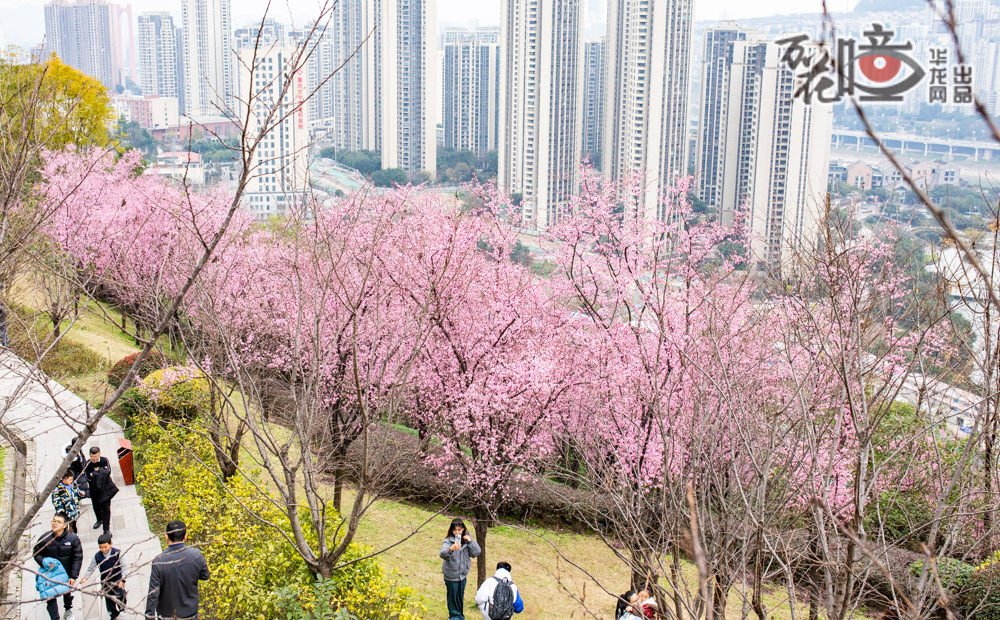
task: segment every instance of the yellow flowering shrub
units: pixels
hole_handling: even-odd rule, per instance
[[[156,415],[167,420],[190,420],[195,418],[199,412],[208,409],[210,401],[210,386],[208,378],[198,368],[187,366],[179,366],[156,370],[138,382],[138,389],[152,407]]]
[[[140,421],[132,433],[137,463],[137,480],[153,530],[160,530],[171,519],[182,519],[188,527],[189,544],[199,546],[206,558],[213,577],[200,588],[201,614],[217,620],[291,618],[329,618],[365,620],[385,619],[416,620],[424,611],[414,590],[398,587],[374,557],[351,564],[327,580],[318,582],[292,544],[267,521],[290,533],[286,515],[250,480],[238,474],[223,484],[209,441],[196,432],[176,427],[162,428],[151,420]],[[360,558],[371,551],[359,545],[350,546],[343,561]],[[309,531],[306,536],[315,539],[315,532]]]
[[[975,568],[958,598],[959,605],[962,609],[966,618],[973,620],[1000,620],[1000,552],[996,552]]]

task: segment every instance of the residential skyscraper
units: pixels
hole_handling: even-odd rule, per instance
[[[600,170],[601,147],[604,129],[604,113],[606,94],[606,73],[605,69],[606,47],[605,38],[584,41],[584,72],[582,144],[582,157]]]
[[[664,218],[663,193],[680,177],[686,174],[689,76],[692,0],[611,0],[608,4],[607,45],[607,94],[601,164],[604,175],[612,179],[624,179],[636,174],[641,175],[646,188],[639,208],[646,217]]]
[[[445,43],[443,75],[444,115],[444,145],[449,148],[474,152],[478,158],[484,159],[489,151],[496,150],[499,117],[500,89],[500,46],[498,40],[499,30],[485,31],[485,40],[481,39],[478,31],[466,30],[464,36],[454,36],[451,31],[448,38],[454,37],[451,42]]]
[[[184,86],[178,84],[178,77],[181,73],[178,68],[179,56],[177,31],[170,13],[162,12],[142,13],[138,18],[137,32],[140,86],[144,95],[158,95],[164,97],[179,98]]]
[[[339,149],[379,151],[383,168],[402,168],[412,175],[422,170],[434,175],[436,160],[436,124],[439,71],[434,61],[436,46],[436,0],[340,0],[307,67],[310,91],[319,88],[310,103],[310,121],[318,136]],[[300,42],[306,31],[294,31],[290,37]],[[314,32],[312,43],[318,43]]]
[[[814,100],[809,106],[795,96],[796,77],[782,60],[783,48],[752,33],[732,28],[706,31],[703,71],[703,99],[697,158],[698,193],[726,224],[732,221],[737,211],[745,205],[751,234],[751,252],[755,266],[786,275],[797,260],[797,252],[815,247],[826,194],[832,124],[832,107]]]
[[[328,23],[314,63],[310,67],[311,84],[318,85],[325,81],[311,107],[314,126],[323,128],[321,136],[338,149],[380,151],[381,127],[377,80],[380,74],[377,61],[381,56],[379,48],[379,34],[376,28],[379,6],[373,0],[340,0]]]
[[[381,35],[376,43],[380,74],[377,84],[378,117],[381,121],[381,137],[379,144],[383,168],[401,168],[411,175],[419,171],[426,171],[433,177],[436,170],[436,111],[433,106],[438,105],[439,79],[435,58],[437,21],[436,0],[367,0],[381,5],[378,16]]]
[[[186,114],[186,95],[185,74],[184,51],[184,33],[182,28],[175,28],[176,70],[176,82],[178,91],[179,109],[180,113]]]
[[[233,32],[231,19],[230,0],[183,0],[182,5],[184,79],[185,97],[185,114],[195,117],[219,116],[233,106],[233,72],[236,65],[233,61]]]
[[[582,0],[505,0],[501,27],[504,56],[501,63],[502,94],[500,120],[498,185],[504,192],[521,195],[522,217],[539,230],[544,230],[555,221],[579,186],[580,136],[582,109],[580,103],[583,66],[581,62],[580,35],[582,16]]]
[[[755,36],[754,31],[740,28],[734,23],[727,23],[723,27],[707,29],[703,36],[703,52],[701,66],[701,91],[699,131],[695,160],[697,176],[696,183],[698,196],[711,208],[715,208],[721,215],[723,201],[722,193],[726,180],[726,164],[736,162],[727,156],[727,140],[730,75],[733,68],[733,42],[746,40]],[[731,191],[730,203],[726,208],[728,215],[724,218],[727,224],[734,208],[735,193]],[[752,81],[746,88],[754,88]],[[734,115],[733,121],[738,120],[738,116]]]
[[[305,89],[296,86],[306,79],[304,67],[295,72],[293,60],[296,54],[295,46],[274,44],[255,50],[252,46],[238,49],[240,71],[238,77],[240,115],[244,117],[250,104],[248,132],[252,135],[259,133],[266,123],[271,123],[270,129],[255,151],[251,163],[252,176],[245,194],[245,205],[260,217],[287,213],[303,197],[308,181],[308,147],[309,143],[308,106]],[[285,80],[293,80],[293,87],[284,90]],[[256,62],[252,77],[250,68]]]
[[[120,14],[127,13],[129,26],[129,46],[133,54],[130,67],[134,68],[134,40],[131,27],[131,7],[127,6],[123,8],[109,3],[104,0],[54,0],[44,6],[47,53],[54,53],[65,63],[98,80],[109,89],[124,85],[123,66],[123,46],[119,23]]]

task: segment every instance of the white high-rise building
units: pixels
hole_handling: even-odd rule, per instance
[[[378,115],[381,120],[380,153],[383,168],[400,168],[412,175],[423,170],[433,177],[436,170],[436,107],[439,103],[439,74],[435,60],[437,19],[436,0],[368,0],[381,4],[378,18],[381,34],[376,46],[381,75],[378,81]]]
[[[162,12],[142,13],[138,18],[137,36],[138,40],[138,56],[140,76],[140,86],[144,95],[158,95],[164,97],[180,98],[183,86],[178,83],[178,76],[182,74],[178,69],[179,55],[177,31],[170,13]]]
[[[601,147],[604,129],[604,112],[606,96],[606,73],[605,69],[606,51],[605,38],[584,41],[584,74],[582,142],[582,157],[600,170]]]
[[[808,105],[794,96],[797,78],[782,59],[784,48],[745,31],[723,28],[723,32],[707,30],[703,70],[702,109],[697,158],[698,192],[710,207],[716,209],[723,224],[731,222],[737,210],[746,206],[751,239],[752,260],[757,267],[787,275],[803,253],[814,249],[825,202],[833,115],[832,106],[815,101]]]
[[[691,23],[692,19],[692,0],[618,0],[608,2],[607,45],[607,95],[603,144],[602,171],[606,177],[618,180],[640,175],[645,188],[639,208],[646,217],[664,218],[663,194],[680,177],[686,175]]]
[[[131,26],[131,7],[123,8],[109,3],[104,0],[54,0],[44,6],[47,53],[54,53],[65,63],[98,80],[109,89],[125,84],[123,73],[123,49],[119,19],[122,12],[128,15],[130,48],[135,49]]]
[[[505,0],[501,27],[504,58],[501,62],[502,93],[498,152],[498,185],[502,191],[521,196],[522,218],[540,231],[555,222],[579,187],[580,138],[582,119],[581,97],[583,73],[581,41],[582,0]]]
[[[374,0],[340,0],[327,25],[322,42],[317,50],[318,56],[310,71],[311,83],[317,85],[325,81],[318,99],[311,107],[315,126],[324,128],[319,135],[338,149],[379,151],[381,136],[381,107],[377,99],[379,91],[377,82],[379,78],[380,38],[377,27],[380,6]]]
[[[477,31],[467,30],[464,36],[451,36],[452,40],[445,44],[443,76],[444,114],[444,145],[449,148],[474,152],[478,158],[485,159],[489,151],[496,150],[499,115],[500,91],[500,45],[496,41],[499,32],[492,30],[486,32],[486,40],[481,40]]]
[[[252,176],[244,197],[244,205],[260,217],[287,214],[300,200],[307,189],[309,132],[306,90],[298,85],[306,83],[305,69],[294,70],[295,47],[287,45],[270,45],[254,51],[253,47],[239,49],[240,69],[238,79],[240,115],[245,118],[248,103],[250,110],[248,131],[252,135],[258,134],[266,124],[270,129],[255,151],[251,163]],[[287,80],[292,80],[292,88],[283,89]],[[256,63],[252,76],[249,68]]]
[[[310,102],[310,120],[317,137],[339,149],[380,151],[383,168],[401,168],[410,174],[425,170],[433,176],[436,162],[436,119],[439,114],[440,73],[436,61],[436,0],[340,0],[320,40],[314,32],[312,42],[318,46],[307,64],[309,91],[318,90]],[[308,29],[292,32],[292,39],[298,43],[307,33]]]
[[[182,5],[184,82],[185,96],[185,113],[192,117],[206,117],[219,116],[233,107],[233,72],[236,65],[233,61],[233,33],[231,17],[230,0],[183,0]]]
[[[727,142],[728,122],[739,122],[738,115],[729,118],[729,103],[730,75],[733,68],[732,43],[755,37],[755,31],[738,27],[735,23],[727,23],[721,27],[707,29],[703,36],[703,50],[701,64],[699,133],[695,157],[697,195],[720,216],[723,210],[723,190],[727,180],[725,164],[736,162],[725,157],[729,152]],[[734,195],[730,187],[729,203],[725,209],[728,214],[723,218],[728,224],[734,207]],[[754,88],[752,81],[746,88]]]

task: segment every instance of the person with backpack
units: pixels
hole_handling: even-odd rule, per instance
[[[513,582],[511,576],[512,567],[509,563],[501,561],[497,565],[497,569],[494,576],[484,581],[477,592],[475,598],[476,603],[483,615],[484,620],[510,620],[514,614],[523,612],[524,606],[518,588]]]
[[[471,565],[471,559],[480,556],[481,548],[469,535],[463,520],[455,517],[450,524],[447,536],[442,545],[439,556],[443,561],[442,570],[446,587],[446,591],[449,620],[465,620],[464,613],[464,596],[467,578]]]
[[[113,546],[112,534],[104,532],[98,539],[99,550],[95,555],[87,570],[79,582],[84,583],[95,570],[99,570],[102,587],[102,592],[111,620],[116,620],[126,608],[125,576],[128,566],[123,559],[121,551]]]
[[[107,534],[110,530],[110,522],[111,504],[112,498],[120,491],[112,479],[112,472],[109,460],[101,455],[100,447],[94,446],[89,449],[90,457],[90,462],[86,465],[85,474],[89,482],[93,506],[97,521],[93,528],[97,529],[103,526],[103,532]]]

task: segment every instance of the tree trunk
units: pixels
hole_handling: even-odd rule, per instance
[[[712,599],[711,603],[713,607],[713,618],[720,620],[726,619],[727,590],[719,576],[718,572],[716,572],[712,584]],[[766,616],[760,615],[761,620]]]
[[[630,550],[632,558],[631,585],[632,589],[638,591],[648,586],[653,587],[658,583],[659,577],[651,560],[651,554],[645,549],[635,548]]]
[[[983,468],[985,496],[990,502],[992,497],[992,483],[993,469],[992,464],[994,459],[993,454],[994,434],[991,427],[987,435],[984,450],[984,468]],[[992,532],[992,510],[988,509],[984,511],[984,532]],[[988,544],[992,536],[988,536],[987,541],[988,549],[992,552],[992,545]],[[992,427],[992,420],[989,425]]]
[[[339,464],[333,469],[334,485],[333,506],[339,513],[341,512],[344,469]]]
[[[244,423],[241,423],[234,438],[222,433],[223,423],[221,418],[223,414],[219,407],[215,384],[210,384],[210,417],[209,434],[224,483],[238,473],[239,459],[239,450],[241,442],[241,437],[244,431]]]
[[[571,448],[569,464],[570,476],[569,485],[573,488],[579,488],[580,484],[580,478],[579,473],[581,466],[579,456],[576,451]]]
[[[52,337],[54,343],[59,338],[60,334],[60,326],[61,322],[55,318],[52,319],[53,324],[53,328]]]
[[[758,526],[756,534],[755,552],[753,574],[752,608],[760,620],[766,620],[766,612],[764,608],[762,600],[763,578],[763,560],[762,555],[763,535],[762,526]],[[722,615],[717,617],[723,618],[726,616]]]
[[[485,507],[477,507],[474,511],[474,525],[477,544],[480,546],[481,552],[477,559],[477,589],[488,578],[487,571],[487,539],[488,529],[491,524],[491,519],[489,513]]]
[[[998,400],[995,396],[990,404],[990,411],[988,416],[984,450],[984,466],[983,471],[985,495],[988,502],[992,503],[993,491],[992,477],[994,473],[993,463],[995,459],[994,454],[994,447],[996,435],[997,415],[997,406]],[[993,523],[992,506],[984,512],[984,532],[992,532]],[[992,541],[994,537],[991,535],[986,538],[987,550],[993,552],[993,547]]]

